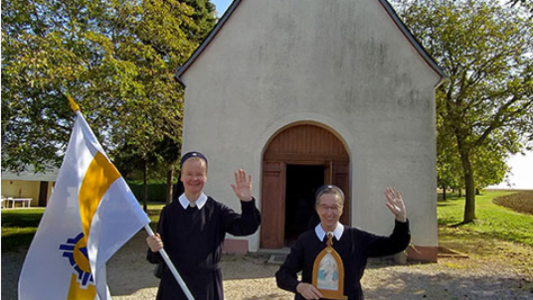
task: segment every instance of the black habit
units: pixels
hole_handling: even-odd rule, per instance
[[[255,200],[248,202],[241,201],[242,209],[242,215],[209,197],[201,210],[196,207],[189,207],[185,210],[177,200],[163,208],[158,226],[158,231],[164,244],[164,248],[189,289],[196,300],[223,300],[222,274],[218,264],[221,258],[222,246],[227,232],[235,236],[243,236],[253,234],[259,226],[261,221],[260,213],[255,206]],[[166,300],[187,299],[169,268],[165,268],[161,279],[156,300]],[[149,248],[147,258],[152,263],[159,263],[163,259],[158,252],[154,253]]]
[[[375,235],[358,229],[345,226],[340,241],[333,237],[333,247],[338,253],[343,261],[344,271],[344,294],[350,300],[360,300],[364,299],[360,283],[365,268],[369,257],[378,257],[392,255],[402,251],[407,247],[410,241],[409,223],[396,221],[393,233],[387,237]],[[300,282],[297,278],[297,273],[302,270],[302,281],[311,284],[312,280],[313,266],[315,259],[318,255],[326,246],[327,237],[321,242],[313,229],[302,234],[298,239],[287,258],[276,274],[276,278],[278,287],[295,293],[295,300],[305,299],[297,292],[296,287]]]

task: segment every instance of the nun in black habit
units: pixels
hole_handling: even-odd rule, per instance
[[[238,214],[232,209],[208,196],[203,193],[203,188],[207,180],[207,158],[199,152],[189,152],[182,157],[180,183],[183,187],[182,193],[178,189],[173,202],[163,208],[158,226],[158,233],[147,238],[149,248],[147,258],[151,263],[159,263],[163,260],[158,252],[163,246],[192,294],[196,300],[223,300],[222,274],[219,265],[224,240],[227,233],[237,236],[244,236],[252,234],[258,229],[261,221],[260,213],[255,205],[255,201],[252,195],[252,181],[251,176],[241,169],[235,172],[235,184],[231,185],[237,197],[241,200],[242,214]],[[169,268],[164,268],[157,295],[157,300],[166,300],[187,299]]]
[[[342,225],[339,221],[343,209],[344,195],[341,189],[333,185],[327,185],[322,187],[317,191],[315,207],[321,222],[314,228],[300,235],[287,258],[276,274],[278,287],[295,293],[294,300],[311,299],[323,299],[321,291],[311,284],[315,259],[326,246],[326,235],[331,235],[333,241],[332,246],[341,258],[344,269],[343,295],[349,300],[359,300],[364,299],[360,282],[369,257],[377,257],[395,254],[402,251],[408,246],[410,239],[409,226],[404,203],[400,192],[391,188],[386,189],[385,194],[387,201],[386,205],[395,216],[395,227],[391,236],[379,236],[354,228]],[[302,274],[300,281],[297,274],[300,270]]]

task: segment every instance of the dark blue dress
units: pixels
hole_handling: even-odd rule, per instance
[[[222,274],[218,264],[221,258],[222,246],[227,232],[235,236],[243,236],[253,234],[259,226],[261,221],[260,213],[255,206],[255,200],[248,202],[241,201],[242,209],[242,215],[209,197],[206,203],[200,210],[196,207],[184,209],[179,202],[175,201],[163,208],[158,226],[158,231],[161,236],[165,250],[196,300],[223,300]],[[166,300],[187,299],[170,270],[166,267],[161,278],[156,300]],[[149,248],[147,258],[150,262],[155,263],[162,261],[160,254],[152,252]]]
[[[345,226],[343,233],[339,241],[333,238],[333,247],[340,256],[343,262],[345,275],[344,280],[344,295],[348,297],[348,300],[359,300],[364,299],[360,283],[365,268],[369,257],[378,257],[392,255],[402,251],[408,246],[410,239],[409,224],[396,221],[393,233],[389,237],[379,236],[362,231],[358,229]],[[292,249],[286,260],[276,274],[276,278],[278,287],[292,292],[296,294],[294,299],[299,300],[304,298],[296,291],[296,287],[300,282],[297,278],[297,273],[302,271],[302,282],[312,283],[312,279],[313,267],[315,259],[318,255],[326,246],[326,239],[320,241],[314,230],[309,230],[301,235]]]

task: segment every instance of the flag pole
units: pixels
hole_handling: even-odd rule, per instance
[[[166,252],[162,247],[159,251],[159,252],[167,265],[170,269],[175,278],[178,282],[183,291],[189,300],[194,300],[194,298],[183,280],[175,267]],[[150,236],[154,236],[154,233],[149,224],[147,224],[144,228]]]
[[[183,280],[175,267],[166,252],[162,247],[159,251],[163,259],[171,271],[178,283],[189,300],[195,300],[190,291]],[[80,112],[80,108],[68,93],[66,96],[70,104],[72,109],[76,114]],[[144,227],[147,232],[150,236],[154,236],[154,233],[149,224],[146,224]]]

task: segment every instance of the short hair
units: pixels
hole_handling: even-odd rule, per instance
[[[340,200],[340,205],[343,206],[344,202],[344,194],[342,190],[338,187],[334,185],[322,185],[317,191],[315,195],[315,207],[318,207],[320,199],[321,196],[325,194],[333,194],[337,195]]]

